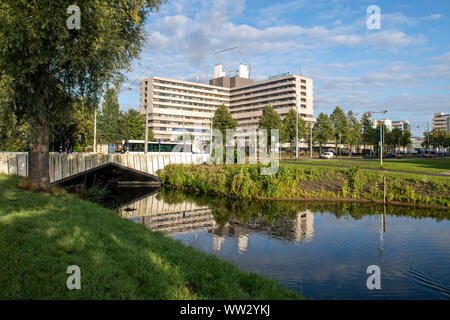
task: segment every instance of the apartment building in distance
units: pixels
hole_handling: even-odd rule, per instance
[[[433,118],[432,119],[432,129],[444,130],[448,132],[450,132],[450,114],[446,114],[442,112],[438,113],[435,113]]]
[[[383,119],[381,120],[373,120],[372,123],[373,127],[375,128],[380,125],[384,125],[388,130],[391,130],[393,128],[393,124],[392,120],[388,119]]]
[[[223,104],[229,107],[229,88],[208,85],[204,84],[155,76],[141,81],[141,96],[140,100],[141,112],[143,115],[147,106],[149,115],[148,124],[154,135],[154,139],[161,139],[161,141],[173,141],[184,133],[190,133],[195,137],[204,135],[210,129],[211,121],[217,106]]]
[[[398,128],[402,130],[403,131],[411,131],[411,123],[409,121],[405,120],[400,120],[402,121],[392,121],[392,128]]]
[[[141,81],[141,96],[140,101],[141,113],[145,114],[145,109],[148,108],[149,116],[148,126],[154,132],[154,138],[163,141],[173,141],[184,133],[189,133],[195,138],[204,137],[210,128],[212,118],[217,107],[222,104],[228,107],[233,118],[237,120],[238,128],[245,131],[249,129],[256,129],[264,106],[270,105],[279,113],[282,119],[287,115],[290,109],[297,109],[300,116],[306,121],[311,123],[315,121],[313,103],[313,79],[299,75],[283,74],[271,77],[267,80],[255,82],[249,77],[249,71],[247,65],[240,64],[238,74],[233,76],[228,75],[223,72],[223,66],[219,64],[214,67],[214,78],[206,84],[154,76]]]

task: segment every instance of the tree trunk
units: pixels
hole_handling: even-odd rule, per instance
[[[38,100],[38,112],[36,121],[36,125],[33,131],[32,136],[29,157],[30,178],[31,182],[37,185],[41,189],[46,190],[50,188],[49,171],[49,122],[47,110],[44,97],[40,97]]]

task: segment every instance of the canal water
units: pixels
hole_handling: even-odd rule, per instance
[[[141,194],[137,197],[119,205],[118,213],[123,217],[145,225],[151,230],[160,232],[187,245],[219,257],[236,265],[244,270],[257,272],[275,280],[308,298],[315,299],[450,299],[450,213],[392,206],[331,203],[311,203],[233,200],[216,197],[190,195],[171,190],[153,190],[142,196],[142,189],[138,192],[130,190],[123,193]],[[366,283],[371,274],[367,273],[367,268],[372,265],[379,266],[381,289],[369,290]]]

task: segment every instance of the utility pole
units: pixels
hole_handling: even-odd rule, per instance
[[[295,146],[296,150],[295,155],[295,160],[298,160],[298,102],[296,105],[296,133]]]
[[[380,123],[380,167],[382,170],[383,164],[383,124]]]
[[[210,122],[210,146],[209,150],[210,148],[209,153],[211,157],[212,155],[212,138],[213,122],[213,117],[211,117]]]
[[[95,154],[96,152],[96,134],[97,118],[97,107],[95,108],[94,119],[94,144],[93,142],[94,147],[93,150]]]
[[[313,149],[312,142],[312,134],[313,122],[310,122],[310,157],[312,160],[313,156],[313,151],[312,147]]]
[[[380,121],[380,144],[379,142],[380,148],[380,167],[382,170],[383,162],[383,150],[384,132],[383,127],[385,122],[384,121],[382,125]],[[385,116],[388,111],[386,110],[378,112],[368,111],[367,113],[369,117],[370,119],[371,117],[371,115],[375,113],[383,113]],[[385,119],[383,120],[386,120],[386,116]]]
[[[182,134],[183,140],[183,152],[186,152],[185,148],[186,150],[185,134],[185,117],[183,114],[183,136]]]
[[[149,96],[150,86],[149,67],[147,70],[147,101],[145,105],[146,114],[145,121],[145,135],[144,150],[144,154],[147,154],[148,152],[148,106],[149,102],[148,98]]]

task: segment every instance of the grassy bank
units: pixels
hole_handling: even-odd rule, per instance
[[[144,226],[119,217],[116,213],[63,192],[56,194],[33,193],[18,189],[20,178],[0,175],[0,299],[295,299],[300,298],[297,294],[262,276],[244,272],[233,265],[184,245],[180,242],[167,238],[159,233],[151,232]],[[68,275],[66,270],[71,264],[81,267],[81,290],[68,290],[66,286]]]
[[[434,173],[449,174],[450,178],[450,159],[397,159],[399,160],[383,159],[383,168],[389,170],[394,170],[411,172]],[[299,164],[314,164],[340,166],[346,167],[359,166],[362,168],[372,168],[376,169],[380,168],[380,159],[374,159],[367,160],[363,159],[353,159],[349,158],[344,160],[337,159],[325,160],[306,160],[298,161]]]
[[[450,207],[450,179],[445,177],[435,177],[410,174],[375,172],[377,171],[362,171],[359,167],[345,168],[320,167],[314,166],[282,165],[276,175],[265,176],[260,174],[260,165],[223,165],[219,166],[197,165],[170,165],[158,173],[164,185],[198,193],[210,193],[241,198],[268,199],[326,200],[371,201],[382,201],[384,196],[383,181],[383,175],[386,175],[386,200],[391,203],[398,204],[402,203],[419,206]]]

